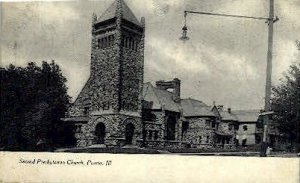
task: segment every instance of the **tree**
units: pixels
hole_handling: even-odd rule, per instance
[[[290,68],[285,76],[285,78],[281,80],[281,84],[278,86],[273,88],[273,94],[274,96],[272,101],[273,109],[276,113],[275,119],[279,124],[279,130],[287,135],[290,141],[295,148],[299,151],[299,134],[300,128],[299,124],[300,118],[300,64],[298,63],[290,66]]]
[[[0,90],[1,102],[0,138],[0,146],[3,147],[14,150],[33,150],[38,142],[42,141],[50,145],[55,146],[61,145],[64,142],[59,142],[58,132],[63,126],[60,120],[63,117],[69,103],[70,98],[67,93],[67,88],[65,84],[67,80],[63,75],[58,65],[53,60],[51,63],[43,62],[41,67],[36,66],[36,64],[32,62],[28,64],[26,68],[16,67],[12,65],[6,68],[1,68],[0,81],[1,86]]]

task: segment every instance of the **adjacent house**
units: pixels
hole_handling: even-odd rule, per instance
[[[246,145],[252,145],[261,143],[261,139],[262,140],[260,135],[257,135],[257,123],[260,112],[260,110],[235,110],[237,111],[232,111],[232,115],[233,113],[237,118],[239,125],[239,127],[237,133],[237,138],[239,142],[239,144],[242,144],[243,140],[247,139],[246,140]]]

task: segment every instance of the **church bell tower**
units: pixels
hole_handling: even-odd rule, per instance
[[[90,76],[94,83],[96,91],[95,97],[91,102],[93,110],[104,111],[112,111],[116,113],[121,111],[128,112],[141,112],[142,89],[143,83],[144,47],[144,37],[145,21],[143,17],[140,23],[135,16],[123,0],[116,0],[98,19],[95,14],[93,15],[92,32],[91,66],[91,74]]]
[[[144,65],[144,51],[145,21],[143,17],[140,22],[138,20],[123,0],[116,0],[111,5],[101,16],[93,15],[92,22],[91,64],[90,77],[75,101],[68,111],[68,117],[63,120],[68,121],[72,121],[77,127],[76,134],[77,146],[82,147],[98,144],[108,146],[138,145],[142,140],[142,121],[141,117],[142,111],[143,69]]]

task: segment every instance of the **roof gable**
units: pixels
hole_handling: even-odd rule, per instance
[[[145,83],[144,86],[143,90],[143,94],[144,100],[149,102],[153,102],[152,110],[153,109],[160,109],[164,108],[166,110],[176,112],[180,112],[179,107],[180,109],[180,104],[175,102],[174,101],[172,97],[172,93],[168,91],[156,88],[150,83]]]

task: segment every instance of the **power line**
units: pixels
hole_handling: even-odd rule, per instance
[[[196,14],[210,15],[215,16],[231,17],[238,18],[245,18],[252,19],[263,20],[267,20],[267,21],[271,20],[270,18],[260,17],[245,16],[239,15],[226,14],[216,13],[203,12],[195,11],[185,11],[185,15],[187,15],[187,13]]]

